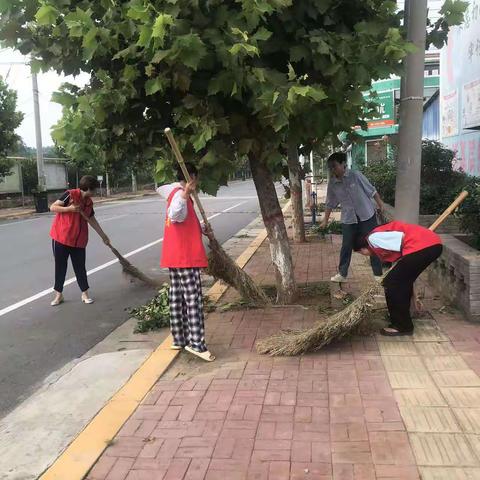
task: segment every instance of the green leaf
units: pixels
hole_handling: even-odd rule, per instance
[[[152,31],[152,38],[158,38],[160,46],[163,46],[166,33],[166,29],[167,25],[173,25],[174,21],[172,16],[167,14],[159,14],[154,23]]]
[[[263,27],[262,27],[257,30],[257,31],[253,36],[253,38],[257,41],[265,41],[269,39],[272,35],[272,32]]]
[[[239,28],[235,27],[231,29],[232,33],[235,35],[241,36],[243,38],[244,42],[247,42],[248,40],[248,33],[240,30]]]
[[[76,12],[71,12],[65,16],[64,22],[67,26],[69,30],[69,36],[72,38],[83,37],[84,32],[94,27],[93,22],[91,18],[91,10],[85,11],[77,7]]]
[[[148,22],[150,19],[150,15],[147,8],[141,0],[131,1],[130,7],[127,13],[128,17],[134,20],[138,20],[142,22]]]
[[[163,60],[169,55],[170,51],[171,50],[160,50],[156,52],[152,58],[151,63],[155,64],[159,63]]]
[[[126,65],[123,72],[123,79],[127,82],[131,82],[136,79],[139,75],[138,71],[136,67],[132,65]]]
[[[213,135],[213,131],[212,128],[207,125],[202,128],[198,134],[193,137],[192,142],[192,143],[196,153],[197,152],[206,146],[207,142],[211,139]]]
[[[152,35],[152,28],[146,25],[145,25],[140,28],[140,31],[139,38],[136,44],[137,46],[147,48],[150,43]]]
[[[53,126],[51,130],[51,134],[52,138],[55,142],[59,144],[63,144],[65,140],[66,136],[66,131],[64,127],[60,124],[56,124],[58,125]]]
[[[121,59],[132,56],[136,53],[137,48],[136,45],[130,45],[130,46],[118,52],[113,56],[113,60]]]
[[[292,65],[289,62],[288,67],[288,75],[287,77],[289,81],[293,81],[296,77],[296,74],[294,69]]]
[[[92,27],[83,38],[82,45],[84,49],[84,58],[87,60],[91,59],[97,48],[98,44],[96,37],[98,30],[96,27]]]
[[[50,5],[45,4],[36,12],[35,18],[39,25],[50,25],[55,24],[58,17],[60,13],[56,8]]]
[[[165,82],[161,77],[157,77],[157,78],[147,80],[145,84],[145,89],[146,95],[152,95],[158,92],[163,90],[165,87]]]
[[[207,54],[207,50],[205,45],[198,34],[191,33],[177,37],[172,46],[171,51],[172,59],[177,59],[185,65],[195,70],[197,69],[201,61]]]
[[[235,43],[229,50],[230,53],[235,56],[239,55],[239,53],[243,51],[245,53],[249,56],[251,57],[255,56],[259,56],[259,51],[257,47],[246,43]]]
[[[295,96],[307,97],[313,99],[314,101],[319,102],[328,97],[324,91],[324,90],[318,87],[316,88],[312,86],[308,86],[294,85],[289,90],[287,99],[289,103],[295,103]]]
[[[39,73],[41,69],[43,64],[41,60],[36,59],[32,59],[30,63],[32,73],[36,73],[37,74]]]
[[[52,102],[57,103],[65,107],[70,107],[76,104],[76,97],[66,92],[62,92],[56,91],[57,92],[53,92],[51,99]]]

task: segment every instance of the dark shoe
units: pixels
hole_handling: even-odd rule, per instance
[[[413,335],[413,330],[409,331],[405,331],[403,332],[396,329],[395,327],[389,326],[389,327],[381,329],[380,334],[384,336],[392,336],[390,337],[397,336],[409,336]],[[392,329],[391,331],[386,328]]]

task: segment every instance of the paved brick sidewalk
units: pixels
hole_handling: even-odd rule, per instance
[[[300,307],[286,307],[210,314],[207,323],[207,341],[219,359],[211,365],[183,353],[155,386],[107,449],[87,478],[91,480],[159,480],[163,479],[252,480],[314,479],[319,480],[415,480],[471,480],[480,478],[480,327],[465,323],[458,314],[443,312],[440,302],[424,284],[427,305],[432,315],[417,322],[416,334],[411,338],[388,339],[381,337],[355,338],[303,357],[273,358],[257,355],[254,341],[282,328],[306,327],[315,321],[317,313]],[[336,241],[293,246],[298,282],[326,280],[334,273],[339,245]],[[248,265],[247,270],[265,283],[271,283],[272,275],[267,246],[262,246]],[[357,291],[371,274],[363,258],[355,255],[352,289]]]

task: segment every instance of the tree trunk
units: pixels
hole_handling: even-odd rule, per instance
[[[263,220],[267,231],[270,244],[270,251],[275,270],[277,282],[277,301],[280,303],[291,303],[294,299],[296,292],[293,265],[283,214],[280,206],[272,177],[268,167],[261,163],[256,161],[251,154],[249,159],[254,182],[259,200]]]
[[[298,243],[302,243],[306,242],[305,231],[303,205],[301,175],[301,166],[299,161],[298,150],[296,143],[289,143],[288,150],[288,159],[289,179],[291,195],[292,215],[293,221],[294,241]]]

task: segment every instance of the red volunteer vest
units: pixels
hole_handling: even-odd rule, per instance
[[[383,261],[392,263],[397,261],[403,256],[414,253],[432,246],[442,244],[441,238],[434,232],[428,229],[418,225],[410,224],[398,221],[394,221],[375,228],[371,233],[395,231],[404,232],[402,248],[402,252],[395,252],[379,248],[375,248],[369,245],[369,249],[379,257]]]
[[[182,189],[177,188],[172,191],[167,200],[167,213],[164,232],[164,236],[161,261],[160,266],[163,268],[204,268],[208,266],[207,258],[203,244],[201,227],[199,222],[191,198],[187,203],[187,215],[185,220],[179,223],[170,221],[168,217],[168,209],[176,192]]]
[[[88,222],[81,216],[79,212],[65,212],[63,213],[57,213],[53,221],[50,233],[51,238],[60,243],[72,247],[85,248],[88,242]],[[68,191],[70,195],[70,199],[69,206],[73,203],[80,206],[83,213],[89,218],[93,208],[93,203],[90,197],[82,198],[80,189],[73,189]]]

